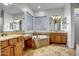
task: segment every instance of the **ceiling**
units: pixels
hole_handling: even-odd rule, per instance
[[[13,14],[20,14],[24,12],[17,7],[18,6],[11,4],[13,5],[5,5],[0,3],[0,4],[8,13]]]
[[[14,5],[12,5],[6,8],[6,9],[9,13],[14,14],[18,14],[22,13],[22,10],[21,10],[17,7]]]
[[[62,3],[23,3],[24,6],[28,5],[33,11],[48,10],[51,9],[60,8],[64,8],[64,5],[66,4]],[[5,5],[0,3],[0,5],[4,6],[4,8],[6,8],[6,11],[12,14],[17,14],[22,13],[24,12],[20,9],[14,4],[7,6],[5,6]],[[40,6],[40,8],[37,7]],[[22,3],[21,2],[21,4],[22,4]]]
[[[45,10],[58,8],[64,8],[65,3],[28,3],[28,4],[34,11]],[[40,6],[40,8],[37,7]]]

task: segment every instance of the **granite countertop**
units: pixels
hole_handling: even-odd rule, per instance
[[[25,37],[29,37],[33,35],[31,34],[27,34],[21,35],[17,34],[19,35],[14,34],[13,35],[9,35],[1,37],[0,36],[0,41],[8,40],[12,38],[17,38],[15,37],[23,36],[25,39]],[[68,33],[64,31],[48,31],[50,32],[45,32],[48,33]]]
[[[6,35],[8,36],[0,37],[0,41],[8,40],[12,38],[15,38],[23,35]]]
[[[9,35],[1,37],[0,36],[0,41],[8,40],[12,38],[17,38],[15,37],[23,36],[25,39],[25,37],[29,37],[33,35],[31,34],[25,34],[23,35]]]
[[[65,31],[48,31],[51,33],[68,33]]]
[[[47,32],[33,32],[36,33],[41,33],[45,34],[54,33],[68,33],[65,31],[51,31]]]

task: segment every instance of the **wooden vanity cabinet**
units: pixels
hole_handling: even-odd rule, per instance
[[[8,40],[1,41],[0,45],[1,47],[1,56],[22,56],[23,52],[23,37],[22,36],[18,36],[20,37],[12,38]]]
[[[67,41],[67,33],[51,33],[50,36],[50,43],[65,43],[66,45]]]

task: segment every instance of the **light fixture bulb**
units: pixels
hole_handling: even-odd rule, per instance
[[[37,7],[40,8],[40,6]]]
[[[23,8],[23,11],[27,11],[27,9],[25,8]]]

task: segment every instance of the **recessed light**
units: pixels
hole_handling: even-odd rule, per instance
[[[40,6],[37,7],[40,8]]]
[[[25,8],[23,8],[23,11],[27,11],[27,9]]]

